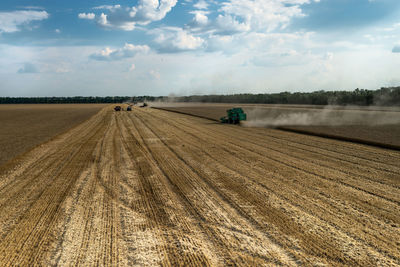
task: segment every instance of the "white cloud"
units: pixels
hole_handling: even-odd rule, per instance
[[[250,25],[244,22],[240,22],[236,20],[233,16],[229,15],[218,15],[218,16],[215,22],[214,27],[215,27],[213,32],[214,34],[225,35],[230,35],[242,32],[250,31]]]
[[[78,16],[78,18],[83,19],[93,20],[95,18],[95,14],[93,13],[79,13]]]
[[[209,26],[209,21],[208,14],[210,13],[209,11],[201,10],[196,10],[194,11],[190,11],[190,14],[193,14],[194,16],[191,22],[186,25],[185,24],[185,29],[189,30],[187,31],[204,33],[211,28],[207,26]]]
[[[105,5],[96,7],[93,9],[100,9],[107,10],[107,13],[102,13],[98,17],[97,21],[100,26],[108,28],[112,28],[119,29],[127,31],[131,31],[135,29],[137,25],[146,25],[152,22],[162,20],[171,10],[176,4],[178,0],[139,0],[138,5],[133,7],[124,7],[120,5]]]
[[[245,32],[272,32],[276,30],[280,30],[286,28],[294,17],[305,17],[300,5],[308,4],[312,2],[320,2],[317,0],[230,0],[221,3],[216,18],[212,21],[200,10],[191,11],[190,13],[194,15],[193,21],[187,25],[187,28],[194,32],[211,33],[215,35],[230,35]],[[204,1],[200,1],[196,4],[202,3]],[[200,8],[202,4],[197,7]]]
[[[193,11],[195,12],[191,12],[195,15],[193,21],[195,24],[196,25],[200,26],[204,26],[208,24],[208,19],[207,15],[208,13],[204,11]]]
[[[207,9],[208,7],[208,3],[204,0],[200,0],[195,4],[192,6],[198,9]]]
[[[307,3],[310,1],[302,0],[297,1],[265,0],[230,0],[230,1],[223,3],[220,10],[224,12],[226,16],[230,16],[234,18],[240,18],[246,26],[252,30],[264,30],[271,31],[276,29],[279,27],[283,28],[290,22],[291,18],[304,16],[300,7],[301,4]]]
[[[0,33],[3,32],[16,32],[20,30],[19,26],[23,25],[28,24],[33,21],[38,21],[46,19],[50,16],[49,15],[46,11],[37,11],[30,10],[26,11],[22,11],[4,12],[0,12]]]
[[[55,29],[55,33],[60,34],[61,32],[61,30],[59,29]]]
[[[95,7],[92,9],[100,9],[113,10],[121,8],[121,6],[119,5],[103,5]]]
[[[136,45],[136,46],[132,44],[126,43],[124,47],[119,49],[112,49],[108,47],[107,47],[99,52],[95,53],[91,55],[90,56],[91,59],[103,61],[110,61],[121,60],[125,58],[130,58],[135,56],[136,54],[141,53],[146,53],[151,49],[146,45]]]
[[[153,21],[157,21],[163,19],[166,15],[176,4],[178,0],[140,0],[138,7],[132,7],[132,11],[130,12],[130,16],[139,24],[145,25]]]
[[[197,37],[180,28],[172,27],[163,28],[151,31],[151,33],[157,35],[155,41],[159,46],[159,51],[164,53],[177,52],[187,51],[199,49],[204,45],[205,41],[201,37]]]

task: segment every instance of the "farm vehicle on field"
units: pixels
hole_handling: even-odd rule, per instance
[[[227,116],[223,117],[220,118],[221,123],[238,124],[241,122],[239,121],[244,121],[247,119],[247,115],[244,112],[242,108],[234,108],[227,110]]]
[[[115,106],[114,109],[116,111],[122,111],[125,109],[123,107],[118,105],[119,106]],[[128,105],[126,109],[126,111],[132,111],[132,105]]]

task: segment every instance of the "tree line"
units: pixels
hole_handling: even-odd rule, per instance
[[[75,96],[73,97],[0,97],[0,104],[60,104],[83,103],[116,103],[133,102],[154,101],[160,97],[146,96],[138,96],[134,97],[126,96],[108,96],[104,97],[82,96]]]
[[[326,91],[304,92],[286,92],[266,94],[242,94],[220,95],[196,95],[175,97],[157,96],[112,96],[100,97],[86,96],[64,97],[0,97],[0,104],[32,104],[61,103],[113,103],[159,101],[191,102],[214,103],[237,103],[282,104],[296,104],[319,105],[354,105],[367,106],[371,105],[392,106],[400,106],[400,87],[383,87],[377,90],[356,89],[352,91]]]
[[[285,92],[268,94],[242,94],[220,95],[198,95],[175,97],[173,101],[180,102],[192,102],[215,103],[241,103],[276,104],[296,104],[319,105],[354,105],[367,106],[371,105],[392,106],[400,106],[400,87],[395,87],[383,88],[376,90],[355,89],[354,91],[326,91],[304,92],[297,92],[293,93],[289,92]]]

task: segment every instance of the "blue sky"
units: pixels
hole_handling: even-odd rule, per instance
[[[147,95],[173,95],[232,93],[267,93],[285,91],[348,90],[359,88],[377,89],[382,86],[400,86],[400,1],[396,0],[162,0],[113,1],[2,0],[0,4],[0,96]]]

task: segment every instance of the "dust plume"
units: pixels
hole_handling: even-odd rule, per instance
[[[327,126],[350,125],[367,125],[371,126],[378,125],[383,125],[400,124],[400,111],[398,110],[368,108],[352,107],[331,107],[330,106],[323,108],[296,108],[275,107],[273,108],[253,107],[246,108],[246,111],[248,120],[242,124],[248,127],[267,127],[290,126]]]

